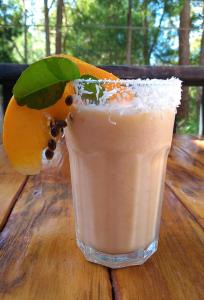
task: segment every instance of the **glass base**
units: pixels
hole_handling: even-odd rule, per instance
[[[156,252],[158,245],[158,241],[156,240],[151,243],[146,249],[138,249],[135,251],[125,254],[120,254],[114,255],[106,253],[101,252],[83,243],[81,240],[77,239],[77,244],[83,253],[85,257],[88,261],[106,266],[114,269],[115,268],[121,268],[129,266],[140,265],[142,264]]]

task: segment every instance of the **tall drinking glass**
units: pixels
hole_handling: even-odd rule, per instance
[[[167,80],[120,80],[116,81],[106,80],[78,80],[74,82],[76,93],[73,100],[76,108],[68,122],[68,127],[65,133],[70,159],[72,187],[75,216],[77,243],[87,260],[113,268],[142,264],[157,250],[159,233],[160,217],[167,158],[171,144],[176,108],[179,104],[181,96],[181,84],[180,80],[174,78]]]

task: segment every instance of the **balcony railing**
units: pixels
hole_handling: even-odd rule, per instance
[[[202,133],[204,133],[204,66],[100,66],[101,68],[110,72],[121,78],[125,79],[148,78],[166,79],[172,77],[177,77],[182,80],[184,85],[189,86],[202,86],[203,88],[201,104],[202,114]],[[27,69],[27,65],[19,64],[14,64],[4,63],[0,65],[0,84],[4,87],[2,88],[3,96],[3,106],[4,112],[12,93],[12,88],[18,78],[23,70]]]

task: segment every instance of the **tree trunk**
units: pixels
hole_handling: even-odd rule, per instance
[[[62,31],[61,33],[62,27],[63,10],[63,0],[57,0],[57,9],[56,26],[56,51],[55,49],[56,54],[57,54],[61,53],[62,49]]]
[[[45,46],[46,56],[49,56],[50,54],[50,35],[49,18],[49,13],[48,4],[48,0],[44,0],[44,16],[45,32],[46,44]]]
[[[157,26],[157,30],[153,33],[152,42],[150,46],[149,44],[148,57],[149,63],[150,61],[151,55],[155,48],[157,44],[159,36],[161,30],[161,26],[166,13],[166,9],[167,3],[168,0],[163,0],[163,6],[164,4],[163,11],[161,14],[159,21],[159,25]]]
[[[63,32],[62,43],[62,47],[63,53],[66,53],[67,49],[66,49],[68,37],[69,31],[68,20],[67,11],[68,7],[67,5],[67,10],[65,6],[63,6],[63,14],[65,25],[64,31]]]
[[[190,36],[190,0],[184,0],[183,8],[182,9],[180,15],[180,20],[179,39],[179,64],[182,65],[189,65],[190,51],[189,34]]]
[[[27,20],[27,10],[25,4],[25,0],[23,0],[24,12],[24,63],[27,64],[28,62],[28,39],[27,34],[28,36]]]
[[[203,87],[199,89],[198,96],[198,104],[197,102],[198,109],[198,113],[200,117],[200,121],[199,124],[201,125],[199,129],[199,134],[204,134],[204,85]],[[200,51],[199,63],[200,65],[204,65],[204,2],[203,4],[203,27],[201,40]]]
[[[144,18],[143,21],[144,32],[143,41],[143,57],[144,63],[145,65],[149,65],[150,63],[149,55],[148,38],[148,27],[147,12],[148,4],[148,0],[144,0],[143,5]]]
[[[133,1],[131,0],[128,1],[128,5],[127,22],[127,35],[126,52],[126,64],[131,65],[131,57],[132,41],[132,11]]]
[[[204,2],[203,5],[203,26],[202,35],[200,49],[200,56],[199,63],[200,65],[204,65]]]
[[[190,25],[191,21],[190,20],[190,0],[184,0],[183,8],[182,9],[180,14],[180,18],[179,39],[179,64],[182,65],[189,65],[190,55],[190,45],[189,41],[190,29]],[[181,104],[178,110],[178,117],[181,118],[187,118],[188,116],[188,87],[183,87],[182,98]]]

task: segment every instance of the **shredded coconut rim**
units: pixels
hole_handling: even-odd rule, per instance
[[[165,79],[154,79],[116,80],[111,80],[107,79],[103,80],[87,79],[79,79],[74,81],[74,85],[76,93],[74,99],[74,103],[81,109],[93,109],[102,110],[107,109],[113,111],[117,111],[120,113],[145,112],[171,109],[176,110],[180,103],[181,95],[181,86],[182,82],[177,78],[172,77],[172,78],[164,80]],[[90,90],[89,85],[93,88]],[[94,87],[94,92],[92,91]]]
[[[144,79],[118,79],[114,80],[108,79],[82,79],[84,78],[80,79],[74,80],[75,83],[92,83],[101,84],[105,83],[118,84],[122,84],[134,86],[141,85],[161,85],[165,84],[166,85],[170,85],[181,84],[182,81],[180,79],[173,77],[172,77],[168,79],[148,79],[150,78]]]

